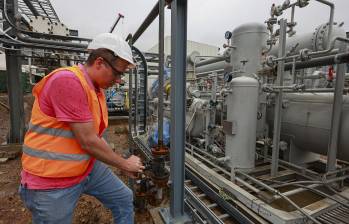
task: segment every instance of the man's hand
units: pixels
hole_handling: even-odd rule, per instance
[[[142,173],[145,167],[143,165],[139,157],[132,155],[126,160],[126,167],[125,171],[127,171],[133,173]]]

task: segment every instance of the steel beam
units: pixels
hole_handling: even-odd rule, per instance
[[[8,95],[10,110],[10,124],[9,139],[9,143],[22,143],[24,135],[24,113],[23,94],[22,89],[20,84],[21,70],[21,64],[20,60],[21,58],[17,56],[18,51],[6,50],[5,52],[6,56],[7,80],[7,85]]]
[[[18,48],[13,50],[5,50],[6,58],[7,80],[7,87],[8,95],[10,110],[10,120],[9,143],[22,143],[24,135],[24,113],[23,94],[20,83],[21,69],[21,59],[18,55]],[[18,12],[18,2],[15,0],[8,4],[6,9],[10,20],[15,21],[15,16]],[[10,23],[6,22],[4,24],[4,30],[10,27]],[[15,34],[12,30],[8,35],[13,35]],[[4,47],[10,47],[12,46],[6,45]]]
[[[330,137],[327,156],[327,171],[333,171],[336,169],[336,165],[337,151],[339,143],[339,136],[341,124],[341,120],[343,101],[343,92],[345,80],[345,74],[346,64],[342,63],[337,65],[336,72],[336,80],[334,98],[334,102],[332,108],[331,126]],[[341,42],[340,52],[345,52],[347,45]]]
[[[171,188],[170,207],[171,223],[182,223],[186,219],[186,215],[184,211],[184,190],[185,168],[185,119],[186,97],[186,66],[187,34],[187,0],[174,0],[171,5],[171,59],[172,63],[171,76],[171,146],[170,154],[171,162]]]
[[[32,1],[28,0],[23,0],[23,1],[27,6],[33,14],[34,16],[38,16],[40,15],[34,6],[32,5]]]
[[[163,145],[163,111],[164,101],[163,97],[164,75],[164,18],[165,11],[164,10],[165,4],[165,0],[159,0],[159,62],[158,91],[158,97],[159,101],[158,108],[158,145],[161,146]]]

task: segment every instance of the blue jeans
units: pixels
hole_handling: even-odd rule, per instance
[[[133,193],[103,162],[96,161],[90,174],[80,183],[71,187],[62,189],[42,190],[33,190],[25,188],[25,186],[20,186],[19,191],[21,199],[23,200],[26,207],[31,211],[34,224],[66,224],[71,223],[74,209],[80,196],[84,193],[95,197],[103,203],[108,208],[113,212],[114,223],[121,224],[134,224],[133,201]]]

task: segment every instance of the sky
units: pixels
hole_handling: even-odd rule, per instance
[[[79,30],[79,36],[84,37],[91,38],[99,33],[108,32],[117,17],[118,13],[122,13],[125,17],[117,26],[115,32],[125,37],[130,33],[134,33],[157,2],[156,0],[74,0],[69,1],[57,0],[50,0],[62,22],[70,28]],[[263,23],[269,16],[272,3],[282,4],[283,0],[188,0],[188,24],[187,39],[192,41],[201,42],[219,47],[225,42],[224,38],[224,34],[227,30],[231,31],[240,25],[249,22],[256,22]],[[304,8],[296,8],[295,15],[295,20],[297,23],[295,30],[300,34],[313,31],[317,25],[328,21],[330,8],[314,0],[311,0],[309,5]],[[142,50],[146,51],[158,42],[158,19],[156,19],[137,41],[135,45]],[[336,5],[334,20],[337,22],[344,22],[344,29],[349,32],[349,0],[332,0]],[[170,35],[170,9],[165,9],[165,36]],[[290,9],[281,16],[290,20]],[[297,1],[291,0],[291,3]]]

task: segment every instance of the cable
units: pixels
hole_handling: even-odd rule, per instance
[[[307,189],[315,193],[330,199],[344,206],[345,207],[349,208],[349,205],[346,204],[341,201],[338,200],[333,197],[332,196],[325,193],[317,189],[313,188],[300,184],[290,182],[286,184],[291,185],[306,189]],[[274,180],[267,180],[267,181],[275,183],[278,183],[285,184],[285,182]],[[349,200],[347,199],[346,199],[347,201]],[[325,185],[327,184],[322,184]],[[338,193],[337,191],[336,194]]]

